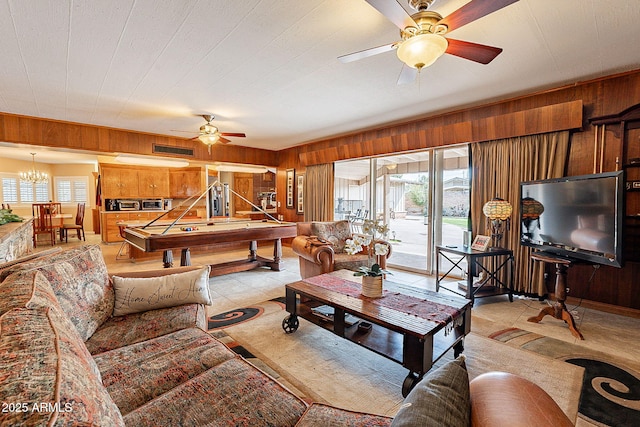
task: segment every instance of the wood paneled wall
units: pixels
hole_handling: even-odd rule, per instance
[[[277,166],[277,152],[273,151],[229,145],[213,145],[210,155],[205,145],[196,140],[143,133],[118,129],[30,117],[4,113],[0,113],[0,141],[43,146],[85,150],[92,152],[115,153],[124,153],[148,155],[153,155],[153,144],[182,148],[189,148],[194,150],[194,157],[186,160],[203,161],[214,161],[272,166]],[[171,154],[163,154],[164,157],[171,157]],[[182,158],[186,156],[175,156]]]
[[[572,129],[569,158],[566,170],[567,176],[593,173],[594,158],[595,130],[588,122],[589,118],[618,113],[640,102],[640,70],[585,82],[581,82],[516,98],[415,120],[362,131],[295,147],[279,152],[278,189],[285,188],[285,169],[292,168],[304,173],[304,165],[328,161],[343,160],[405,151],[418,148],[423,149],[464,141],[458,139],[470,136],[469,141],[475,142],[496,137],[500,138],[511,130],[528,132],[532,129],[541,132],[547,132],[558,128],[558,122],[571,123],[575,118],[575,101],[582,106],[581,123],[566,129]],[[593,267],[584,265],[573,266],[569,271],[570,297],[587,299],[592,301],[640,310],[640,263],[627,262],[622,269],[603,266],[596,271],[592,279]],[[620,152],[620,139],[611,132],[607,132],[602,171],[610,171],[618,169],[616,158]],[[292,221],[301,220],[294,210],[284,209],[285,219]],[[284,194],[279,194],[281,205],[285,207]],[[503,121],[512,119],[525,127]],[[482,124],[470,129],[468,123]],[[553,283],[549,283],[549,289],[553,290]],[[539,112],[551,112],[545,115]]]
[[[304,165],[311,165],[329,163],[344,159],[377,156],[402,151],[410,151],[462,143],[470,143],[563,130],[576,129],[582,127],[582,102],[578,100],[489,117],[467,120],[457,123],[417,130],[404,134],[398,134],[370,140],[364,140],[357,144],[343,144],[314,151],[300,152],[300,162]]]

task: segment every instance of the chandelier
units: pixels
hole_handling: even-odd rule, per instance
[[[36,170],[35,161],[35,157],[36,153],[30,153],[32,156],[32,160],[33,166],[32,170],[25,172],[20,172],[20,180],[25,182],[34,183],[32,184],[47,183],[48,181],[48,174],[40,171]]]

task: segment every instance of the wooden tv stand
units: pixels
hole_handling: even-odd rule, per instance
[[[534,261],[538,261],[555,264],[556,270],[555,297],[557,302],[553,305],[541,309],[538,315],[527,319],[529,322],[538,323],[542,320],[544,316],[549,315],[555,318],[566,322],[572,334],[577,338],[584,340],[583,336],[578,330],[572,315],[567,309],[565,303],[567,291],[566,278],[568,269],[574,261],[569,259],[542,252],[532,252],[531,257]]]

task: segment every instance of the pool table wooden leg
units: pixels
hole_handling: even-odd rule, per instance
[[[276,239],[274,242],[274,251],[273,253],[274,257],[272,265],[271,264],[271,269],[275,271],[280,271],[280,264],[282,256],[282,248],[281,239]]]
[[[253,240],[254,241],[251,241],[249,245],[249,249],[250,253],[248,259],[251,261],[256,261],[257,259],[257,241]]]
[[[172,250],[165,250],[163,253],[163,267],[166,268],[171,268],[173,265],[173,255]]]
[[[180,265],[183,266],[189,266],[191,265],[190,254],[190,249],[188,248],[183,248],[181,251],[181,258]]]

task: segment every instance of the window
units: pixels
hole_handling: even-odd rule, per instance
[[[85,176],[72,176],[68,177],[54,177],[55,193],[55,200],[61,203],[77,203],[81,202],[88,203],[88,178]]]
[[[37,202],[46,202],[50,200],[49,189],[48,183],[33,184],[31,183],[21,181],[17,174],[1,174],[0,176],[2,183],[2,193],[1,198],[4,203],[15,204],[19,203],[26,204]]]
[[[371,212],[370,218],[377,218],[389,227],[387,238],[393,245],[393,254],[386,265],[412,271],[431,272],[435,264],[435,245],[462,245],[463,232],[469,229],[468,221],[470,205],[468,148],[465,144],[444,148],[425,150],[366,159],[358,159],[335,163],[334,171],[335,219],[348,219],[353,221],[360,215]]]
[[[6,177],[2,177],[2,199],[4,203],[17,203],[18,199],[18,189],[17,178]]]

